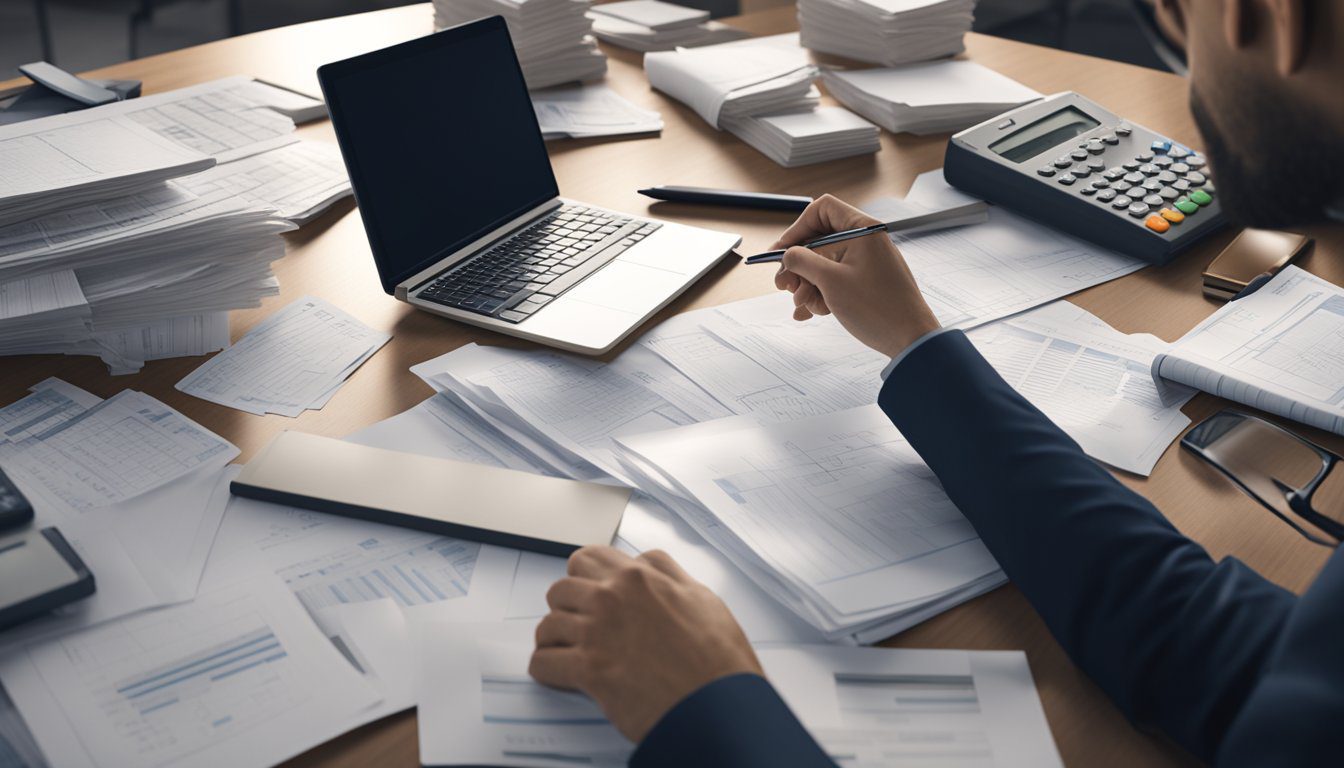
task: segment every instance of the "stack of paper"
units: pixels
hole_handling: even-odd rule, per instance
[[[0,230],[0,354],[51,353],[98,355],[117,373],[136,372],[147,360],[212,352],[229,345],[228,310],[258,306],[262,298],[279,292],[270,264],[285,254],[280,234],[320,213],[351,190],[339,152],[333,144],[298,141],[292,120],[269,105],[294,110],[316,103],[275,87],[236,77],[77,112],[79,123],[66,115],[22,123],[26,134],[0,153],[15,158],[16,181],[31,177],[33,161],[67,174],[61,188],[71,191]],[[174,169],[175,179],[142,184],[109,197],[101,186],[85,187],[80,179],[113,177],[123,158],[117,142],[124,136],[137,136],[144,146],[132,155],[141,161],[187,157],[202,159]],[[34,146],[82,159],[83,177],[67,163],[54,163]],[[99,190],[91,201],[87,188]]]
[[[434,0],[435,26],[440,29],[496,15],[502,16],[507,24],[528,88],[540,88],[567,83],[599,79],[606,73],[606,57],[598,49],[591,35],[592,21],[586,16],[590,0]]]
[[[724,127],[781,165],[791,167],[827,161],[849,156],[876,153],[880,148],[880,133],[878,127],[844,109],[837,107],[820,107],[816,109],[749,117],[724,118]]]
[[[781,165],[794,166],[853,155],[875,153],[879,148],[877,127],[839,108],[817,109],[819,93],[812,84],[818,72],[798,45],[796,35],[783,35],[699,48],[646,54],[644,64],[652,86],[685,103],[711,125],[728,130]]]
[[[951,56],[964,50],[963,37],[972,25],[975,0],[798,0],[798,16],[803,46],[812,50],[834,54],[847,58],[890,66]]]
[[[294,417],[308,409],[321,409],[350,375],[392,337],[388,334],[373,330],[340,309],[321,299],[305,296],[261,322],[233,346],[219,354],[184,378],[175,387],[187,394],[258,415],[273,413]]]
[[[660,132],[663,127],[661,115],[655,111],[642,109],[621,96],[604,84],[593,83],[534,91],[531,95],[534,109],[544,138],[548,140],[560,138],[583,138]]]
[[[957,131],[976,124],[1021,104],[1040,97],[1039,93],[981,65],[965,60],[952,60],[899,67],[851,71],[823,70],[822,79],[827,89],[837,100],[893,133],[906,132],[920,135]]]
[[[592,33],[602,41],[641,52],[666,51],[681,47],[692,47],[722,43],[745,38],[749,34],[735,28],[709,20],[709,12],[654,0],[623,0],[594,6],[589,15],[593,22]]]

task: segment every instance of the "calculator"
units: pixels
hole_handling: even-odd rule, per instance
[[[946,150],[944,176],[951,186],[1112,250],[1161,265],[1225,223],[1204,155],[1114,114],[1075,92],[1064,92],[1032,102],[953,135]]]

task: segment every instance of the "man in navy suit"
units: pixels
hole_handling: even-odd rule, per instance
[[[1155,507],[1123,486],[999,377],[960,332],[941,330],[898,251],[886,238],[866,238],[830,247],[824,254],[792,246],[775,281],[794,295],[796,320],[832,313],[858,340],[891,357],[878,403],[935,473],[1011,579],[1026,595],[1070,656],[1137,723],[1158,727],[1200,758],[1231,766],[1344,764],[1344,554],[1334,554],[1305,595],[1294,596],[1230,557],[1218,562],[1171,526]],[[547,594],[552,611],[538,627],[531,672],[541,682],[588,692],[623,733],[639,744],[631,764],[639,766],[819,766],[832,764],[768,684],[744,635],[723,603],[659,551],[633,559],[609,548],[585,548],[570,558],[569,574]],[[1344,4],[1331,0],[1161,0],[1163,20],[1184,41],[1192,64],[1191,104],[1207,147],[1225,211],[1242,223],[1269,226],[1341,218],[1344,193]],[[781,238],[779,248],[875,220],[828,196],[816,202]]]

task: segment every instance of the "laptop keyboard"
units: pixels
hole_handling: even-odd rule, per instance
[[[527,228],[443,273],[416,295],[421,299],[515,323],[521,322],[567,290],[658,229],[662,225],[574,205],[566,205]]]

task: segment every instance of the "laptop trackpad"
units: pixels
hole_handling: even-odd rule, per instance
[[[687,276],[675,274],[664,270],[616,260],[610,263],[563,295],[561,299],[581,301],[640,316],[657,306],[680,289],[688,280]]]

